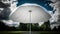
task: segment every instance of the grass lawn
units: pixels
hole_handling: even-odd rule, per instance
[[[28,34],[29,31],[0,31],[0,34]],[[32,34],[60,34],[60,31],[32,31]]]

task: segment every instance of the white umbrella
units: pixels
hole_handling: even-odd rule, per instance
[[[50,17],[51,17],[49,13],[47,13],[45,9],[40,6],[36,4],[24,4],[20,6],[19,5],[18,9],[9,16],[10,19],[16,22],[29,23],[35,23],[44,22],[50,19]]]

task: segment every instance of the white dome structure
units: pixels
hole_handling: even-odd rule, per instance
[[[49,13],[45,12],[47,11],[39,5],[35,4],[30,4],[26,3],[28,4],[24,4],[18,7],[16,11],[11,14],[10,14],[9,18],[14,21],[16,22],[29,23],[35,23],[44,22],[50,19],[50,17],[51,17]]]

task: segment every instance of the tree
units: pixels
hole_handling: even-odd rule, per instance
[[[58,31],[60,31],[60,24],[58,27]]]
[[[55,27],[54,26],[53,31],[57,31],[57,28]]]
[[[39,27],[38,23],[34,23],[36,24],[32,24],[31,27],[32,31],[39,31]]]
[[[48,21],[44,23],[46,27],[46,29],[44,30],[49,31],[51,30],[50,25],[50,21],[48,19]]]
[[[18,28],[18,30],[23,31],[27,31],[27,24],[21,23],[20,24]]]
[[[50,25],[49,19],[47,22],[43,22],[45,23],[41,25],[39,30],[44,31],[50,31],[51,30]]]

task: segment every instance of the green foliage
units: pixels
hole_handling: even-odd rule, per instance
[[[50,27],[50,22],[48,21],[46,22],[40,26],[40,30],[43,31],[50,31],[51,30]]]

